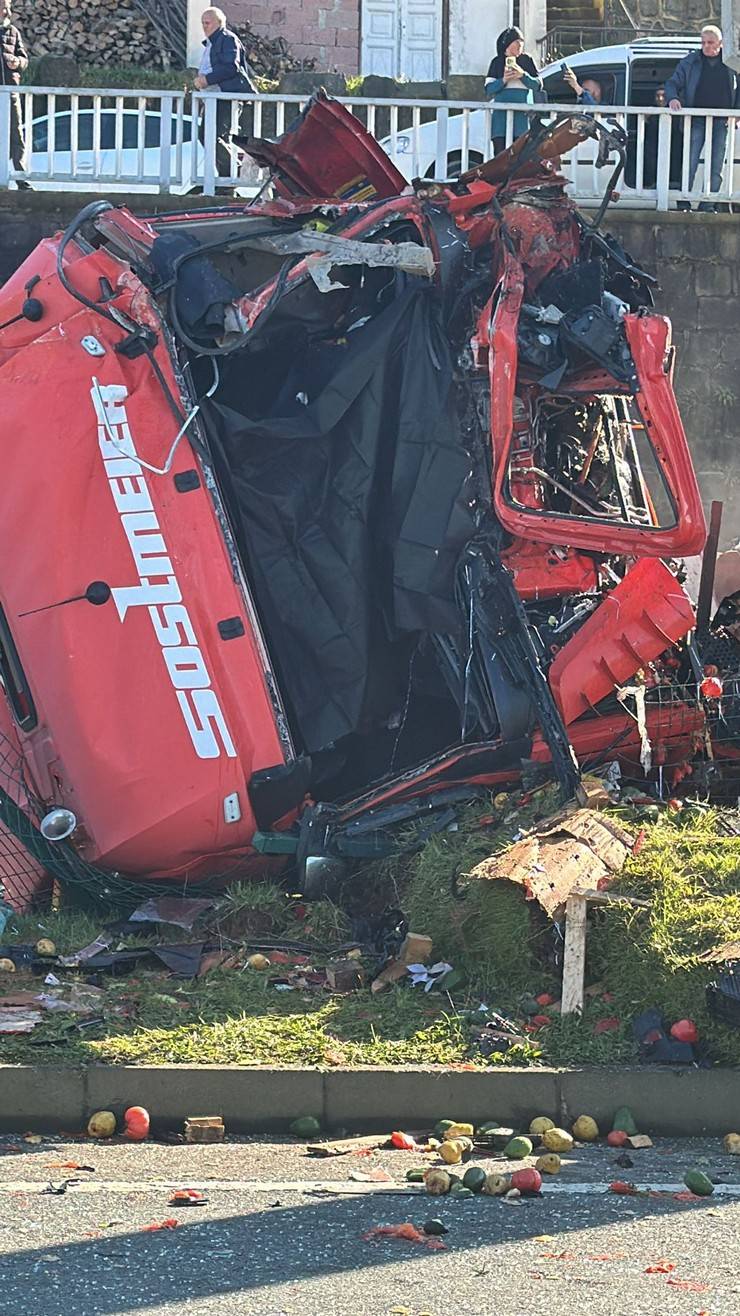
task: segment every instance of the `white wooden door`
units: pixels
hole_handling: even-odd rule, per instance
[[[443,0],[362,0],[362,73],[405,78],[416,81],[438,80],[441,76],[442,64],[442,14]]]

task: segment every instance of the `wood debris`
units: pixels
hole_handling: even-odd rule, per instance
[[[590,809],[581,808],[562,812],[546,820],[527,835],[514,842],[503,852],[483,861],[472,870],[471,879],[508,880],[523,887],[528,899],[535,900],[552,919],[561,919],[569,897],[580,895],[585,897],[603,892],[622,868],[632,850],[634,838],[614,820]]]

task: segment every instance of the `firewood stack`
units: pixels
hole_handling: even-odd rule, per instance
[[[65,55],[74,57],[79,64],[100,65],[136,65],[156,69],[171,66],[172,62],[156,29],[131,0],[13,0],[13,20],[21,30],[30,56]]]
[[[293,56],[285,39],[281,37],[272,39],[259,35],[252,30],[249,23],[235,25],[235,30],[244,44],[251,68],[256,76],[272,81],[279,79],[282,73],[305,70],[310,71],[315,68],[315,59],[302,60]]]

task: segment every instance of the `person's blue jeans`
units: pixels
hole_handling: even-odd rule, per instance
[[[714,117],[711,147],[710,185],[712,193],[720,190],[722,179],[722,171],[728,128],[728,120]],[[705,142],[707,119],[700,117],[691,119],[688,186],[692,189],[700,158]]]

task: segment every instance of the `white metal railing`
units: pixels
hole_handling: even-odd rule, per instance
[[[308,97],[272,95],[248,97],[166,91],[120,89],[0,88],[0,189],[25,179],[36,189],[112,192],[141,191],[184,194],[197,189],[210,196],[222,189],[236,189],[245,196],[254,195],[266,178],[228,139],[231,133],[274,138],[280,135],[306,105]],[[627,129],[627,167],[617,186],[620,205],[668,210],[678,204],[740,202],[740,152],[736,146],[735,123],[723,110],[670,111],[651,107],[527,105],[505,106],[501,103],[399,99],[389,100],[343,97],[342,102],[381,143],[405,177],[449,178],[492,156],[492,130],[505,124],[507,145],[526,117],[543,119],[578,108]],[[587,139],[561,161],[573,198],[587,206],[601,200],[610,170],[596,167],[597,145]],[[19,105],[26,147],[26,169],[17,171],[10,159],[12,104]],[[724,147],[719,178],[712,178],[712,142]],[[701,151],[701,160],[691,187],[692,134]]]

